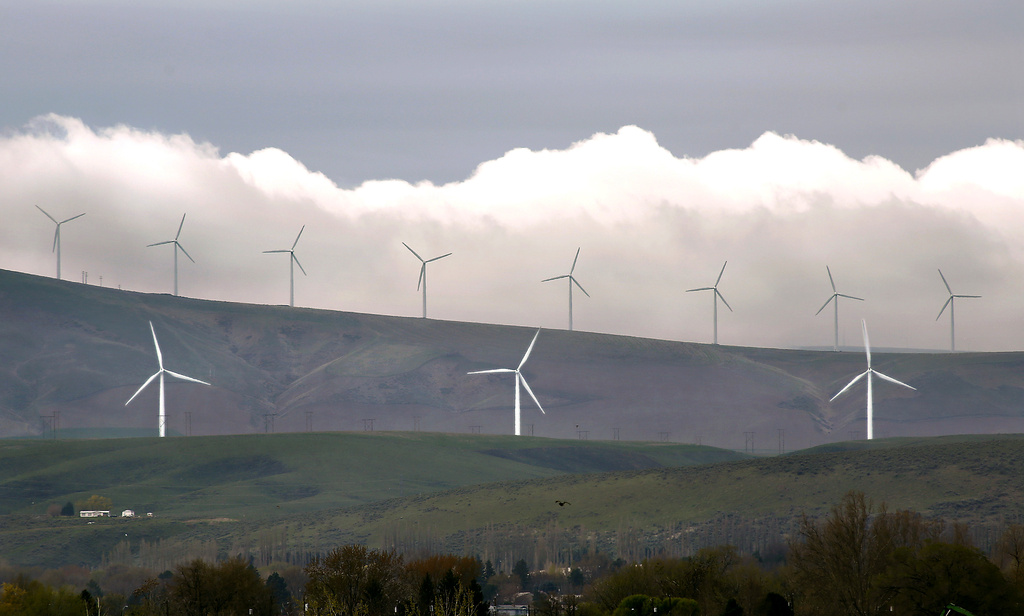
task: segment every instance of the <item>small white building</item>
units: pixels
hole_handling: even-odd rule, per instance
[[[123,511],[122,510],[121,517],[135,517],[135,515],[134,511],[130,509],[127,509]]]
[[[81,510],[80,513],[80,517],[86,518],[99,517],[110,517],[110,510]]]

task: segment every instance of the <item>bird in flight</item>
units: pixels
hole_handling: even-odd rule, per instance
[[[567,505],[571,505],[571,503],[567,501],[556,500],[555,502],[561,507],[563,507]]]

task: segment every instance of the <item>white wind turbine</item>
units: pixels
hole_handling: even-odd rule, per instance
[[[174,244],[174,295],[178,296],[178,265],[177,258],[179,248],[191,262],[196,263],[179,242],[178,239],[181,233],[186,214],[183,214],[179,227],[174,239],[155,243],[147,246],[148,247],[170,244]]]
[[[294,308],[294,265],[298,265],[304,276],[307,275],[300,263],[295,255],[295,248],[304,229],[304,225],[303,225],[293,244],[293,246],[289,249],[272,250],[264,251],[264,254],[271,253],[289,253],[290,257],[290,306]]]
[[[85,215],[85,213],[80,214],[59,222],[48,213],[36,204],[36,207],[53,222],[55,223],[56,227],[52,251],[56,253],[56,276],[59,281],[61,278],[61,253],[60,230],[62,224],[66,223]]]
[[[697,288],[687,290],[687,292],[702,291],[713,291],[713,307],[714,339],[714,344],[718,345],[717,326],[718,316],[717,303],[718,299],[721,299],[725,306],[732,312],[732,310],[722,294],[718,291],[717,287],[724,273],[727,264],[726,260],[714,286],[710,287]]]
[[[404,242],[401,243],[418,259],[421,261],[421,265],[417,289],[418,291],[422,287],[423,318],[427,317],[427,288],[426,267],[428,263],[439,260],[451,255],[453,253],[448,253],[440,256],[425,260]]]
[[[890,382],[917,391],[915,388],[872,369],[871,364],[871,354],[866,323],[862,318],[862,326],[864,343],[867,363],[867,369],[852,380],[841,390],[829,400],[831,402],[848,390],[858,381],[867,375],[867,440],[873,439],[873,400],[872,377],[873,375]]]
[[[955,321],[954,314],[955,304],[954,300],[957,298],[979,298],[982,296],[970,295],[963,295],[953,294],[949,285],[939,268],[939,273],[942,280],[949,293],[949,297],[943,305],[936,319],[936,321],[940,318],[946,307],[949,306],[950,310],[951,336],[951,352],[955,352]]]
[[[542,282],[546,282],[561,279],[568,279],[569,301],[569,331],[573,331],[573,305],[572,301],[573,293],[573,283],[588,297],[590,297],[587,292],[574,277],[573,273],[575,269],[580,251],[579,246],[572,265],[569,274],[554,277],[542,280]]]
[[[516,436],[521,435],[521,416],[520,393],[520,383],[525,388],[542,413],[546,414],[539,402],[521,373],[521,369],[526,362],[540,333],[540,329],[538,329],[521,361],[516,369],[510,369],[506,368],[469,372],[468,375],[479,374],[506,373],[514,373],[516,382],[515,393],[515,415],[514,432]]]
[[[841,297],[861,301],[865,301],[861,298],[838,293],[835,286],[833,278],[827,265],[826,267],[830,281],[833,290],[833,294],[817,312],[816,315],[821,313],[830,302],[834,302],[834,326],[835,330],[834,339],[834,351],[838,351],[838,298]]]
[[[155,332],[151,321],[149,322],[153,337],[159,368],[158,372],[152,375],[135,393],[125,404],[126,406],[148,386],[155,378],[159,377],[159,418],[158,422],[159,432],[159,437],[165,437],[165,406],[164,373],[183,380],[206,385],[210,385],[209,383],[168,370],[163,367],[162,356]]]

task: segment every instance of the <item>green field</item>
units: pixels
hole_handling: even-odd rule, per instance
[[[239,554],[307,554],[350,542],[408,550],[411,546],[483,554],[532,550],[557,539],[567,550],[582,549],[581,541],[606,550],[685,550],[704,543],[729,542],[748,552],[780,540],[802,514],[822,515],[849,490],[862,490],[874,501],[988,529],[1024,518],[1024,437],[1013,435],[894,439],[838,444],[783,456],[750,459],[730,451],[662,443],[559,441],[551,439],[417,433],[327,433],[159,439],[152,438],[62,442],[21,440],[0,442],[0,483],[3,523],[0,539],[3,557],[13,563],[55,566],[68,563],[97,564],[120,548],[131,558],[163,564],[202,547],[216,555]],[[115,512],[127,508],[156,514],[151,520],[52,518],[44,514],[47,506],[86,498],[93,493],[112,498]]]

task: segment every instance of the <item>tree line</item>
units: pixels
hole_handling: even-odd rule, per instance
[[[1024,613],[1024,525],[1010,525],[988,555],[972,545],[969,527],[935,520],[908,510],[889,511],[884,504],[875,507],[862,493],[850,492],[821,521],[803,517],[798,530],[776,555],[744,555],[732,546],[704,548],[689,557],[660,557],[628,561],[595,551],[583,555],[574,566],[535,570],[521,559],[505,572],[475,556],[431,555],[408,559],[394,550],[347,545],[312,558],[304,567],[261,574],[252,559],[193,560],[156,575],[124,570],[122,593],[103,589],[93,578],[82,588],[21,574],[10,577],[1,568],[0,616],[96,616],[115,614],[142,616],[223,616],[252,614],[258,616],[487,616],[492,605],[519,603],[536,616],[822,616],[940,616],[950,603],[977,616]]]

